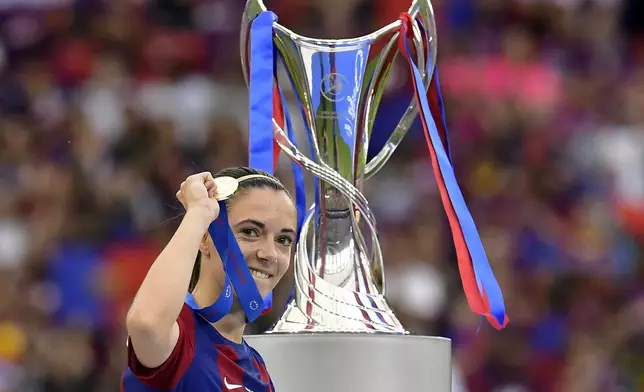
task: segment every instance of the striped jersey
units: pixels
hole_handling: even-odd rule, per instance
[[[177,320],[180,332],[176,346],[168,359],[159,368],[149,369],[139,363],[129,341],[127,350],[128,362],[121,383],[121,392],[151,392],[164,391],[187,392],[274,392],[274,388],[261,355],[244,341],[240,344],[227,340],[209,323],[188,306],[184,305]]]

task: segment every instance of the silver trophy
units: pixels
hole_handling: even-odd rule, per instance
[[[383,261],[377,234],[376,220],[362,192],[364,182],[384,166],[402,140],[418,113],[417,103],[413,100],[382,150],[371,161],[367,161],[367,151],[376,113],[397,49],[397,41],[401,21],[396,21],[364,37],[345,39],[315,39],[302,36],[277,23],[273,27],[273,40],[290,78],[279,83],[290,83],[301,105],[304,123],[310,135],[309,155],[294,147],[283,128],[274,122],[275,139],[286,154],[314,175],[319,192],[303,226],[294,261],[295,296],[280,319],[266,335],[247,337],[265,358],[278,391],[373,391],[408,390],[431,381],[433,392],[450,391],[451,363],[449,339],[408,336],[386,301]],[[429,0],[414,0],[408,12],[422,21],[425,34],[416,24],[413,32],[417,66],[421,71],[425,89],[429,88],[436,61],[436,33],[433,9]],[[261,0],[247,0],[241,28],[242,67],[248,80],[250,26],[255,17],[266,9]],[[429,46],[430,58],[425,58],[424,44]]]

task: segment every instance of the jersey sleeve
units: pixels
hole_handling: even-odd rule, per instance
[[[190,308],[184,305],[177,320],[179,328],[179,335],[176,346],[169,357],[161,366],[152,369],[144,366],[139,362],[133,349],[129,337],[127,346],[128,356],[128,366],[132,373],[145,385],[157,389],[166,390],[175,388],[188,369],[194,356],[195,350],[195,323],[194,316]]]

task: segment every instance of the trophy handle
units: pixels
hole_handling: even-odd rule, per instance
[[[429,46],[428,52],[432,59],[425,59],[423,37],[417,24],[414,25],[413,40],[418,58],[418,67],[422,74],[425,91],[429,89],[436,64],[437,48],[436,30],[433,7],[430,0],[414,0],[408,11],[411,16],[422,20]],[[379,171],[391,157],[406,135],[418,114],[418,104],[413,98],[398,124],[393,131],[381,151],[366,164],[364,175],[366,180]],[[371,93],[367,98],[367,113],[371,112],[370,105],[377,108],[382,92],[372,88]],[[385,53],[389,51],[398,38],[398,32],[392,38],[385,50]],[[385,61],[384,55],[377,66],[376,74],[380,73]],[[369,117],[364,123],[366,129],[374,119]],[[431,69],[427,70],[426,61],[430,61]],[[381,84],[380,90],[385,87]]]

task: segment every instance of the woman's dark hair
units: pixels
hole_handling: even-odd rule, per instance
[[[237,191],[231,198],[227,199],[226,204],[228,208],[234,202],[235,196],[249,189],[271,189],[277,191],[284,191],[290,198],[290,194],[278,178],[263,171],[256,169],[245,167],[231,167],[223,170],[213,175],[214,178],[223,177],[232,177],[238,179],[242,177],[253,175],[258,175],[262,177],[255,177],[243,180],[239,183]],[[189,285],[189,292],[193,291],[199,279],[201,263],[201,252],[198,252]]]

